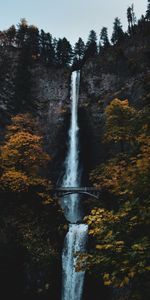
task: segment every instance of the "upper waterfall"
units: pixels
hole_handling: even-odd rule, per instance
[[[62,300],[81,300],[83,292],[84,276],[85,272],[76,272],[75,267],[76,261],[75,252],[84,252],[86,248],[87,236],[88,230],[88,226],[84,224],[69,224],[69,230],[66,236],[63,250],[62,255]],[[68,151],[67,156],[65,162],[65,173],[62,184],[63,187],[80,187],[80,177],[79,151],[79,138],[78,115],[78,103],[79,93],[80,75],[80,71],[76,71],[72,73],[71,82],[71,118],[68,141]],[[71,195],[65,196],[61,203],[64,210],[65,216],[70,223],[75,223],[82,219],[81,214],[80,201],[80,197],[75,194]]]
[[[65,162],[65,174],[63,179],[62,186],[67,187],[76,187],[80,186],[80,178],[79,153],[79,137],[78,133],[79,129],[78,124],[78,100],[79,96],[80,76],[80,71],[75,71],[72,73],[71,82],[71,99],[72,103],[71,108],[71,119],[69,133],[69,138],[68,153]],[[79,206],[79,196],[77,195],[69,195],[71,196],[66,196],[62,201],[62,205],[66,217],[71,223],[75,223],[81,219],[81,214]],[[70,198],[70,203],[68,206],[68,201]]]

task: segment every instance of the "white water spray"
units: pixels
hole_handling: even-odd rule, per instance
[[[63,274],[62,283],[63,281],[62,290],[62,300],[81,300],[82,298],[83,287],[84,279],[84,272],[76,272],[75,269],[76,257],[73,255],[77,252],[84,252],[86,248],[87,234],[88,229],[87,225],[83,224],[70,224],[68,233],[66,235],[64,247],[62,255],[62,268]],[[72,73],[71,84],[71,98],[72,102],[71,111],[71,121],[69,133],[69,144],[67,157],[65,163],[65,174],[63,180],[62,187],[80,187],[80,176],[79,159],[78,124],[78,102],[79,94],[80,72],[76,71]],[[77,223],[81,218],[80,199],[78,195],[72,195],[64,197],[62,201],[62,207],[64,211],[66,219],[71,223]]]

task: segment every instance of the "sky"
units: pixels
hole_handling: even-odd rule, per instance
[[[1,15],[0,20],[0,30],[4,30],[10,27],[12,24],[17,25],[21,18],[26,18],[29,24],[33,24],[39,28],[51,33],[54,37],[59,38],[66,37],[70,41],[72,45],[81,37],[86,43],[90,30],[92,29],[96,31],[98,36],[103,26],[108,27],[109,36],[111,35],[114,18],[119,17],[123,25],[125,31],[127,28],[126,11],[128,6],[130,6],[133,2],[136,16],[138,18],[145,13],[147,6],[147,0],[0,0],[0,11]]]

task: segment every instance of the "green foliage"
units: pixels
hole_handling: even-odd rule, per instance
[[[72,49],[71,45],[67,39],[65,38],[61,39],[59,39],[57,43],[56,53],[57,61],[58,65],[61,66],[69,66],[70,62],[71,64],[72,54]]]
[[[147,9],[145,19],[146,17],[146,20],[150,21],[150,0],[148,0]]]
[[[46,33],[42,30],[41,29],[40,40],[40,56],[43,62],[48,64],[49,65],[55,65],[56,61],[56,57],[55,48],[54,42],[51,34],[50,33]]]
[[[85,45],[82,39],[80,37],[75,45],[74,49],[74,53],[78,60],[82,60],[84,55]]]
[[[132,28],[135,24],[136,23],[136,19],[134,11],[134,8],[133,3],[132,5],[128,7],[127,12],[128,27],[128,32],[131,33],[132,32]]]
[[[9,46],[10,45],[14,44],[16,35],[16,27],[13,25],[9,28],[8,29],[6,32],[7,37],[9,42]]]
[[[97,50],[97,36],[95,31],[93,30],[91,30],[89,34],[87,44],[86,42],[85,54],[85,58],[92,57],[97,54],[98,50],[97,52],[98,48]]]
[[[116,44],[122,40],[124,36],[124,31],[123,33],[121,22],[119,18],[117,18],[119,17],[115,18],[113,26],[113,31],[111,40],[113,44]]]
[[[85,45],[82,39],[80,37],[74,47],[73,56],[73,66],[79,68],[81,67],[83,61],[85,49]]]
[[[110,45],[108,35],[108,29],[105,27],[103,27],[100,33],[100,41],[102,44],[102,46],[106,48],[107,47]]]

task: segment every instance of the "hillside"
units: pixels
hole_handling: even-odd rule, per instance
[[[92,185],[100,187],[102,191],[101,200],[85,199],[84,204],[86,217],[85,222],[89,224],[91,232],[86,258],[88,262],[84,293],[84,300],[100,300],[100,293],[104,299],[121,300],[148,300],[148,243],[147,235],[149,223],[148,219],[149,189],[148,185],[149,175],[149,112],[150,90],[150,21],[142,18],[132,29],[130,33],[124,33],[123,38],[114,43],[104,45],[94,53],[90,43],[83,54],[76,60],[76,55],[72,60],[70,44],[66,39],[60,39],[55,46],[50,36],[45,35],[49,40],[49,47],[47,53],[41,41],[45,33],[38,34],[40,45],[37,51],[35,46],[37,41],[37,28],[20,23],[20,31],[23,25],[27,31],[23,42],[15,32],[10,43],[6,38],[7,34],[2,32],[0,38],[0,101],[1,159],[0,180],[1,212],[0,257],[2,268],[0,277],[7,300],[9,296],[8,285],[16,299],[37,299],[46,300],[50,298],[54,300],[60,298],[61,288],[61,255],[64,236],[68,225],[59,206],[59,199],[54,197],[50,193],[51,187],[60,184],[64,169],[64,165],[68,144],[68,130],[70,122],[70,82],[72,70],[80,68],[80,85],[78,114],[79,122],[80,160],[82,164],[82,182],[85,186]],[[121,275],[119,267],[126,262]],[[34,43],[31,43],[32,29],[34,34]],[[116,262],[116,257],[120,257],[119,266]],[[101,257],[97,250],[102,250]]]

